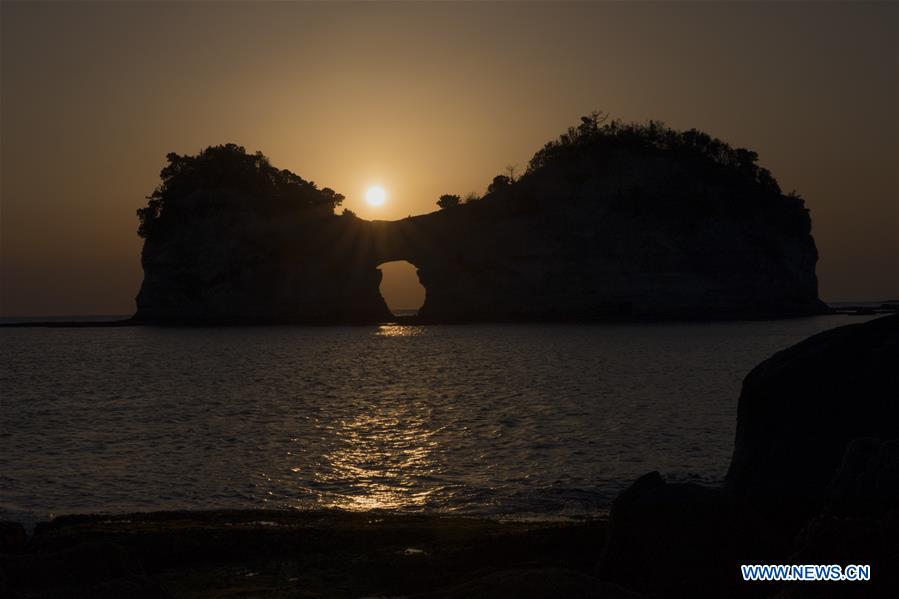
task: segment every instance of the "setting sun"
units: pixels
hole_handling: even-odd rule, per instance
[[[382,206],[386,200],[387,195],[385,190],[379,186],[370,186],[365,193],[365,198],[367,203],[372,206]]]

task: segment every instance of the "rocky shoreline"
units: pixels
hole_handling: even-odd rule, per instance
[[[373,512],[248,510],[240,511],[169,512],[121,515],[65,516],[37,526],[30,538],[18,524],[6,523],[0,529],[1,596],[21,597],[248,597],[436,597],[504,596],[507,589],[517,596],[548,596],[555,588],[570,596],[632,597],[629,592],[598,580],[593,572],[607,527],[605,519],[569,523],[509,522],[430,515],[399,515]]]

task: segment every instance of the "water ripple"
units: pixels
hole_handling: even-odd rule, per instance
[[[184,329],[164,328],[69,329],[3,329],[0,337],[0,515],[139,510],[226,507],[273,507],[416,510],[479,514],[580,514],[605,509],[618,491],[636,477],[654,468],[677,480],[720,481],[730,457],[740,382],[751,367],[769,355],[815,332],[846,322],[845,317],[823,317],[777,322],[678,324],[381,327]]]

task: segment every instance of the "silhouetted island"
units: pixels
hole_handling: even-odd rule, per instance
[[[797,193],[783,193],[771,173],[757,165],[757,153],[735,148],[698,130],[676,131],[655,122],[628,125],[595,112],[536,153],[520,178],[497,175],[483,198],[441,195],[439,211],[392,222],[361,220],[350,212],[333,214],[344,196],[272,166],[262,153],[251,154],[235,144],[209,147],[193,157],[171,154],[147,206],[139,211],[144,280],[137,298],[136,321],[163,323],[374,323],[394,320],[379,292],[381,263],[404,259],[416,266],[427,297],[418,317],[425,322],[618,318],[733,318],[807,315],[827,309],[817,296],[816,253],[808,211]]]

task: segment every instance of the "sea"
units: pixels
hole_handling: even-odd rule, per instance
[[[65,514],[224,508],[383,510],[507,518],[566,519],[605,514],[616,495],[638,477],[656,469],[669,481],[691,481],[711,485],[723,482],[732,452],[741,381],[754,366],[778,351],[824,329],[871,319],[865,316],[831,315],[786,320],[695,323],[648,323],[188,328],[135,326],[110,328],[0,328],[0,518],[32,523]]]

